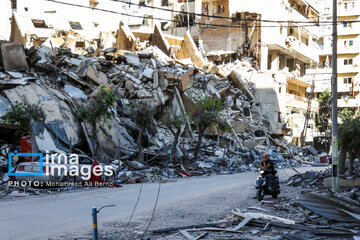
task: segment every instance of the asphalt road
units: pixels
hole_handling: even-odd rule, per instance
[[[92,223],[91,208],[114,204],[116,207],[104,209],[99,215],[99,227],[102,222],[117,221],[126,222],[131,214],[139,192],[140,184],[134,185],[125,185],[121,188],[101,188],[88,191],[73,192],[38,196],[13,200],[5,200],[0,202],[0,240],[48,239],[76,232],[85,232],[91,230]],[[254,194],[254,184],[257,176],[256,172],[246,172],[240,174],[205,177],[195,177],[184,179],[169,183],[162,183],[157,211],[161,212],[168,211],[176,211],[176,208],[193,208],[200,214],[206,215],[210,207],[212,213],[222,209],[210,206],[212,199],[226,199],[226,204],[231,205],[233,200],[225,197],[232,192],[237,194],[234,200],[238,203],[245,200]],[[158,187],[157,183],[144,184],[134,220],[151,213],[156,198]],[[293,175],[294,171],[286,168],[286,172],[279,170],[280,179],[286,180],[289,175]],[[311,169],[307,168],[298,168],[297,170],[303,172]],[[165,222],[172,219],[164,219]]]

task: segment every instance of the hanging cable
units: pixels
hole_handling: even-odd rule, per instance
[[[63,2],[55,0],[47,0],[47,1],[65,5],[73,6],[83,8],[100,11],[109,13],[118,14],[124,16],[145,19],[150,19],[169,22],[178,23],[180,23],[180,21],[172,20],[161,18],[156,17],[142,16],[125,13],[115,11],[111,10],[97,8],[93,8],[89,6],[86,6],[78,4]],[[306,24],[293,26],[267,25],[263,25],[262,28],[276,28],[281,27],[290,28],[307,27],[320,27],[311,22],[307,22]],[[190,24],[197,25],[216,27],[241,28],[244,26],[242,25],[234,25],[214,24],[197,22],[193,22]],[[291,21],[271,21],[274,23],[279,23],[283,22],[290,23],[295,23]],[[240,21],[257,21],[255,20],[247,20],[243,19]],[[338,21],[338,24],[343,22],[342,21]],[[185,24],[189,23],[186,21],[187,22],[182,22]],[[356,21],[360,23],[360,20]],[[333,25],[329,23],[328,25]],[[350,21],[345,21],[348,22]],[[326,25],[321,25],[324,26]]]
[[[239,18],[227,17],[223,16],[211,15],[197,13],[193,13],[188,11],[182,11],[165,8],[147,5],[143,5],[136,3],[129,2],[122,0],[112,0],[110,1],[118,2],[131,5],[137,6],[140,8],[147,8],[174,13],[182,14],[186,15],[187,14],[192,14],[196,16],[211,18],[224,19],[232,20],[235,21],[239,21]],[[278,23],[286,23],[289,21],[285,20],[279,20],[281,21],[271,20],[259,19],[257,20],[241,19],[243,21],[257,21],[261,22]],[[314,23],[312,24],[327,23],[332,24],[332,21],[291,21],[294,23]],[[342,21],[345,22],[353,22],[351,21]]]
[[[155,203],[151,217],[149,223],[142,236],[140,239],[143,239],[147,232],[153,220],[154,216],[157,206],[159,198],[161,186],[162,180],[162,179],[160,176],[158,189],[157,194],[157,195]]]

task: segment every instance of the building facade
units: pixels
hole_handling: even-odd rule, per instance
[[[128,25],[136,38],[146,41],[153,32],[155,25],[159,26],[164,33],[173,36],[170,45],[176,45],[176,36],[182,41],[187,30],[195,41],[201,52],[210,61],[218,64],[238,58],[248,57],[254,59],[260,71],[270,77],[255,80],[258,93],[271,92],[271,96],[259,97],[263,107],[263,113],[268,116],[272,131],[276,135],[286,136],[287,140],[298,144],[304,127],[305,118],[308,106],[308,94],[306,90],[311,85],[304,79],[309,79],[309,68],[320,65],[324,56],[319,57],[319,52],[324,49],[324,40],[320,34],[320,6],[317,0],[160,0],[138,0],[126,1],[98,0],[80,0],[75,2],[76,6],[41,0],[5,0],[8,4],[7,10],[3,10],[8,19],[13,14],[12,29],[16,24],[19,28],[11,32],[10,40],[27,43],[31,40],[46,39],[61,29],[74,32],[91,39],[95,39],[104,32],[115,33],[119,28],[120,21]],[[317,102],[313,101],[311,107],[311,119],[307,128],[307,136],[312,136],[315,129],[313,122],[313,114],[319,110]],[[357,59],[344,48],[344,61],[356,63]],[[343,39],[351,47],[357,43],[349,36]],[[87,41],[74,43],[86,47]],[[72,0],[61,0],[65,3],[74,4]],[[344,72],[344,78],[349,76],[349,72]]]
[[[338,68],[337,84],[338,90],[338,108],[349,108],[358,111],[360,106],[360,85],[359,73],[360,59],[360,50],[359,46],[360,42],[360,23],[355,21],[360,21],[360,1],[356,0],[347,1],[347,0],[338,1],[338,21],[341,22],[337,25],[338,33],[338,40],[337,44],[338,50],[338,58],[337,62]],[[315,90],[317,96],[326,89],[331,90],[331,79],[332,71],[331,67],[332,57],[332,25],[325,22],[321,30],[322,37],[324,40],[324,46],[319,57],[319,65],[315,65],[307,71],[308,75],[315,80]],[[332,0],[322,0],[323,16],[323,20],[328,22],[332,21]]]

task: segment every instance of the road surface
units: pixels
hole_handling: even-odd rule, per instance
[[[140,184],[134,185],[125,185],[121,188],[101,188],[88,191],[84,191],[37,196],[21,199],[0,201],[0,240],[50,239],[76,232],[90,232],[92,224],[91,208],[114,204],[116,207],[104,209],[99,215],[99,226],[105,222],[127,222],[130,216],[139,193]],[[183,224],[188,224],[186,220],[193,212],[197,214],[196,219],[205,218],[210,214],[219,214],[250,198],[255,193],[254,186],[257,175],[254,171],[231,175],[222,175],[206,177],[195,177],[183,179],[174,182],[162,184],[157,211],[157,221],[161,218],[170,225],[173,219],[177,224],[181,220]],[[133,221],[147,217],[151,214],[157,194],[158,184],[154,183],[144,184],[140,200]],[[295,173],[290,169],[279,170],[280,179],[284,180]],[[310,170],[310,168],[306,167],[297,169],[302,172]],[[170,217],[173,211],[174,216]]]

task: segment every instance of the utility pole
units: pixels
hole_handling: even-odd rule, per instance
[[[333,0],[333,22],[332,45],[332,77],[331,81],[332,103],[332,115],[331,113],[332,119],[332,191],[336,193],[339,189],[339,173],[340,169],[338,167],[338,123],[337,118],[338,120],[337,94],[337,37],[338,39],[337,32],[337,0]]]
[[[187,21],[188,25],[187,23],[188,27],[188,31],[190,31],[190,18],[189,14],[190,14],[189,4],[189,0],[187,0]]]

